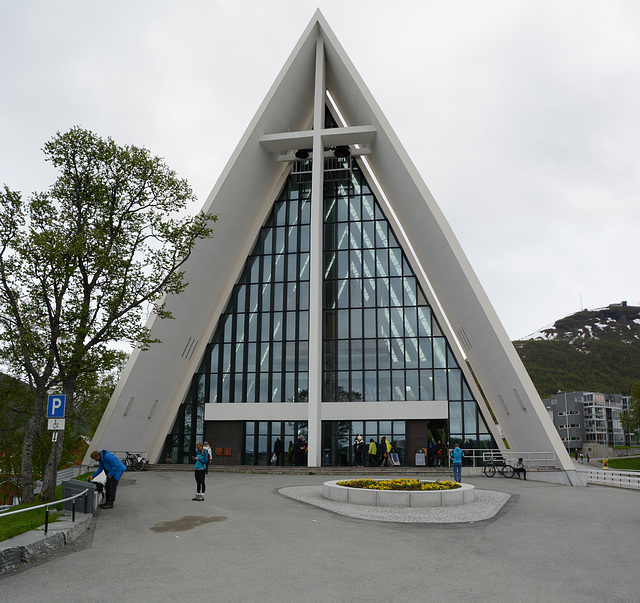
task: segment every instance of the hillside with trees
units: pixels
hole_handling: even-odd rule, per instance
[[[629,395],[634,383],[640,382],[640,307],[629,306],[625,302],[593,310],[584,310],[556,321],[553,325],[544,328],[525,339],[513,342],[541,397],[545,398],[559,391],[588,391]]]

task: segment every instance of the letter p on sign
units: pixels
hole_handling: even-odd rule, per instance
[[[48,395],[47,418],[64,418],[65,414],[65,405],[66,395]]]

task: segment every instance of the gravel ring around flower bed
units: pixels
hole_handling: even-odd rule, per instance
[[[290,498],[342,515],[354,518],[376,521],[407,523],[471,523],[489,519],[496,515],[511,496],[505,493],[475,489],[476,500],[469,504],[447,507],[385,507],[361,505],[334,502],[323,497],[323,485],[319,486],[306,486],[290,487],[279,489],[279,493]]]

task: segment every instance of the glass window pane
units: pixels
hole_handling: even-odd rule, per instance
[[[404,370],[392,370],[392,399],[398,401],[404,400],[405,392],[405,387]]]
[[[296,348],[296,341],[288,341],[285,347],[286,351],[285,360],[285,371],[296,371],[296,361],[297,357]]]
[[[364,338],[375,338],[377,335],[377,330],[376,309],[364,309]]]
[[[215,373],[210,375],[210,403],[218,403],[218,375],[219,374]]]
[[[362,288],[362,280],[358,279],[350,279],[350,307],[354,308],[358,308],[362,307],[362,297],[363,293]]]
[[[336,226],[336,238],[337,248],[340,250],[345,250],[349,248],[349,227],[348,223],[338,223]]]
[[[351,343],[347,340],[339,340],[337,343],[337,368],[345,369],[349,367],[350,356],[349,343]]]
[[[390,303],[389,278],[376,278],[376,284],[377,306],[382,308],[389,307]]]
[[[364,389],[364,401],[377,401],[377,382],[376,378],[377,374],[375,371],[365,371],[364,376],[365,376]]]
[[[258,402],[268,402],[269,400],[270,389],[269,386],[269,375],[266,373],[261,373],[259,377],[259,395]]]
[[[308,341],[299,341],[298,344],[298,365],[297,370],[302,371],[306,373],[308,370],[308,362],[309,346]]]
[[[301,226],[299,230],[300,230],[300,252],[308,252],[310,248],[310,226]]]
[[[446,343],[444,339],[445,338],[435,337],[433,338],[434,368],[446,368]]]
[[[396,306],[403,306],[403,279],[398,277],[390,278],[391,292],[391,305]]]
[[[284,254],[279,254],[274,256],[274,271],[273,280],[277,282],[281,282],[285,280],[284,278],[285,256]]]
[[[378,379],[379,383],[379,395],[378,399],[382,401],[391,401],[391,375],[390,371],[382,370],[384,371],[379,371]]]
[[[350,324],[351,338],[359,339],[363,337],[362,327],[363,313],[361,309],[352,309],[350,312]]]
[[[372,279],[376,277],[376,266],[375,251],[371,250],[364,250],[362,254],[363,270],[363,276],[366,278],[370,278]]]
[[[401,249],[398,248],[394,249],[389,249],[389,272],[391,276],[402,276],[402,254]]]
[[[429,370],[420,370],[420,400],[426,401],[430,401],[434,399],[433,382],[433,371]]]
[[[362,198],[362,214],[363,220],[373,220],[375,216],[374,211],[374,201],[373,196],[369,195],[364,195]]]
[[[377,358],[377,341],[373,339],[368,339],[364,341],[364,361],[365,363],[364,368],[366,369],[375,370],[377,366],[376,364]]]
[[[388,308],[378,309],[377,315],[378,327],[378,335],[381,337],[388,337],[391,335],[390,326],[390,313]]]
[[[285,373],[285,385],[284,400],[287,402],[294,402],[296,397],[295,378],[295,373]]]
[[[283,312],[277,312],[272,314],[272,340],[282,340],[283,336]]]
[[[310,257],[308,253],[303,253],[305,254],[300,254],[299,261],[299,273],[300,271],[299,279],[302,281],[309,281],[309,267]]]
[[[449,400],[462,400],[461,379],[461,373],[460,369],[449,369]]]
[[[299,297],[300,310],[309,310],[309,282],[300,282],[299,287],[300,294]]]
[[[363,392],[363,375],[362,371],[351,371],[351,388],[349,394],[349,400],[356,401],[361,401],[363,398],[362,394]]]
[[[391,341],[391,367],[394,369],[404,369],[404,339],[392,338]]]
[[[363,295],[363,305],[366,307],[374,307],[376,303],[375,290],[375,280],[371,279],[366,279],[362,281]]]
[[[256,341],[257,339],[258,313],[252,313],[248,315],[248,338],[247,336],[248,341]]]
[[[476,404],[473,400],[472,402],[466,401],[464,404],[464,432],[467,437],[475,437],[477,429],[476,410]]]
[[[389,339],[377,339],[378,357],[378,369],[389,369],[391,365],[391,356],[390,343]]]
[[[261,307],[262,312],[268,312],[271,307],[271,284],[262,284]]]
[[[271,402],[282,402],[283,400],[282,378],[282,374],[278,372],[274,372],[272,375],[271,398]]]
[[[363,370],[363,341],[360,339],[351,339],[351,353],[350,357],[352,370]]]
[[[269,372],[270,356],[270,342],[261,342],[260,363],[260,372]]]
[[[388,226],[386,220],[377,220],[375,223],[375,229],[376,235],[375,244],[377,248],[384,248],[388,247]]]
[[[430,309],[426,307],[420,306],[418,309],[418,317],[419,335],[430,337],[432,332],[431,327],[431,313]]]
[[[277,312],[282,311],[284,306],[284,287],[283,283],[276,283],[273,287],[273,309]]]
[[[406,370],[406,381],[405,386],[406,390],[405,399],[409,401],[414,401],[419,400],[419,385],[418,370]]]
[[[388,260],[388,249],[376,249],[376,277],[389,277]]]
[[[449,402],[449,417],[450,433],[462,433],[462,410],[460,402]]]
[[[278,371],[282,370],[283,343],[279,342],[275,342],[274,341],[272,351],[273,349],[272,356],[273,370]]]
[[[418,369],[418,340],[415,338],[405,338],[405,358],[406,368],[411,369]]]
[[[308,325],[308,311],[302,311],[298,313],[299,321],[299,331],[298,336],[299,340],[308,340],[309,336]]]
[[[247,387],[246,402],[251,402],[249,403],[255,402],[256,394],[256,373],[247,373]]]
[[[447,375],[446,370],[434,370],[434,394],[436,400],[447,400]]]
[[[340,339],[345,339],[349,338],[349,310],[338,310],[337,315],[337,337]]]
[[[262,283],[270,282],[272,277],[272,263],[273,255],[265,255],[262,259],[262,271],[263,269],[262,278]]]

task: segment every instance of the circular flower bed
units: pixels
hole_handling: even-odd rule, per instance
[[[399,478],[397,479],[383,480],[365,479],[343,480],[337,482],[337,485],[346,487],[375,490],[424,491],[447,490],[453,490],[461,487],[460,484],[454,481],[424,481],[416,479],[405,479]]]

